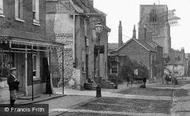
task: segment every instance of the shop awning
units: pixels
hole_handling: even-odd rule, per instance
[[[10,45],[8,46],[17,45],[31,46],[34,47],[32,46],[37,47],[52,48],[58,49],[56,48],[64,48],[64,45],[66,44],[55,42],[56,41],[51,41],[37,40],[33,40],[24,38],[20,38],[6,37],[1,37],[0,39],[0,43],[5,43]]]

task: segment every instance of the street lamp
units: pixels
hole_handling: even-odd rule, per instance
[[[98,68],[97,73],[97,80],[98,78],[97,82],[98,81],[96,89],[96,96],[97,98],[101,97],[101,87],[100,82],[101,84],[100,70],[100,36],[103,29],[103,24],[102,26],[100,22],[99,22],[95,25],[95,29],[97,36],[97,53],[98,61],[97,60],[98,64],[97,70]]]

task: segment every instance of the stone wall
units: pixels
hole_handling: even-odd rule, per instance
[[[69,81],[71,80],[73,73],[73,55],[72,57],[73,53],[72,49],[65,49],[64,52],[64,74],[66,86],[74,86],[72,85],[73,84],[69,85]]]
[[[136,60],[137,62],[141,62],[145,65],[146,65],[149,70],[150,68],[150,64],[149,60],[150,60],[149,56],[149,52],[144,48],[134,41],[131,41],[128,45],[122,48],[119,52],[119,54],[124,54],[128,56],[131,60]]]
[[[54,81],[56,81],[56,85],[54,86],[61,86],[62,84],[61,75],[62,77],[62,64],[64,64],[64,78],[65,86],[70,86],[69,83],[70,80],[72,80],[73,70],[73,34],[74,24],[72,15],[71,15],[68,13],[70,12],[66,13],[62,11],[67,11],[69,10],[62,4],[61,6],[60,4],[56,2],[53,5],[52,2],[47,2],[47,6],[52,6],[52,5],[56,8],[58,8],[57,11],[48,7],[48,11],[46,15],[47,27],[46,31],[47,33],[47,37],[51,40],[53,40],[57,42],[65,44],[64,49],[65,47],[64,51],[63,51],[59,49],[54,50],[52,54],[52,61],[53,67],[52,65],[53,74],[53,78],[58,78]],[[64,63],[62,63],[62,52],[64,52]],[[61,7],[61,12],[60,10]]]

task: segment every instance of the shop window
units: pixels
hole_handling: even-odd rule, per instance
[[[13,63],[14,63],[13,55],[11,54],[6,53],[2,52],[0,52],[0,77],[4,77],[8,76],[9,69],[12,67],[14,67]]]
[[[15,16],[16,20],[23,21],[23,0],[15,0]]]
[[[35,80],[39,80],[40,78],[40,58],[39,54],[33,54],[33,79]]]

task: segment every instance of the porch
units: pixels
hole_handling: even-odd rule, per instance
[[[19,87],[19,93],[25,96],[32,96],[32,99],[39,94],[47,93],[47,88],[52,88],[52,77],[51,72],[52,74],[51,67],[51,51],[54,49],[59,49],[63,50],[64,49],[64,45],[59,43],[42,41],[38,40],[27,40],[19,38],[3,38],[5,39],[0,39],[0,90],[2,96],[2,91],[4,96],[5,95],[9,94],[8,87],[7,82],[6,84],[7,78],[8,73],[9,75],[9,69],[12,67],[16,67],[17,74],[16,78],[17,77],[20,82]],[[1,96],[0,95],[0,99],[6,99],[5,97]]]

